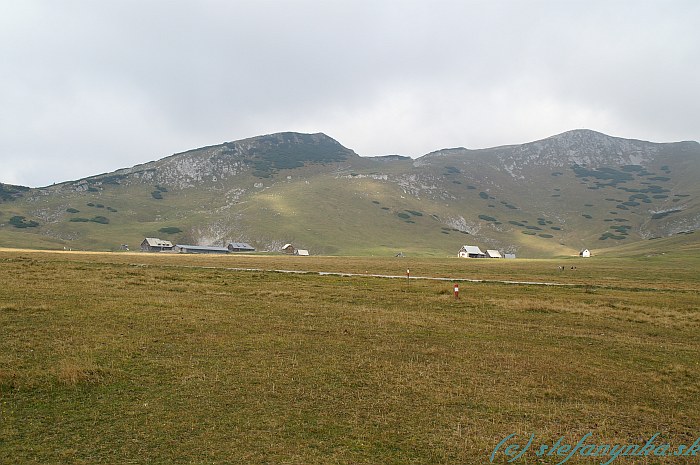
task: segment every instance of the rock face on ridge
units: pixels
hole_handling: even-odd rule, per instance
[[[302,167],[307,164],[341,162],[359,156],[323,133],[305,134],[287,132],[262,136],[195,149],[183,152],[155,161],[129,168],[118,170],[113,173],[87,178],[86,181],[128,183],[132,181],[163,184],[183,189],[193,188],[204,183],[216,183],[233,179],[252,170],[253,175],[262,178],[269,178],[281,169],[290,169]],[[76,184],[85,184],[82,179]]]

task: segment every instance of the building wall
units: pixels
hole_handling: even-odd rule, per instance
[[[226,254],[227,252],[228,251],[207,250],[191,249],[185,248],[181,248],[180,251],[181,253],[198,254]]]

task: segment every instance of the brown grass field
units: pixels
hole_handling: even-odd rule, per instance
[[[209,257],[153,254],[65,253],[2,250],[0,262],[0,463],[378,464],[485,464],[500,440],[512,433],[536,436],[535,443],[575,442],[591,431],[590,444],[642,444],[657,432],[656,444],[692,444],[700,435],[700,254],[639,257],[545,260],[487,260],[250,256]],[[486,283],[460,282],[460,299],[452,297],[452,281],[390,279],[238,270],[234,268],[352,272],[419,276],[484,279]],[[612,464],[700,463],[700,453],[693,457],[619,457]],[[537,456],[532,450],[511,463],[558,463],[565,457]],[[513,285],[495,281],[561,282],[572,286]],[[573,457],[565,463],[605,463],[608,458]],[[497,453],[493,463],[506,463],[508,457]]]

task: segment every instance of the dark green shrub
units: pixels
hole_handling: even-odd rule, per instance
[[[158,231],[162,233],[169,234],[176,234],[182,232],[182,230],[180,228],[176,227],[163,227],[165,228],[160,228]]]
[[[660,212],[652,214],[651,218],[654,219],[660,219],[664,218],[669,215],[673,213],[675,213],[680,211],[682,210],[672,210],[668,211]]]
[[[28,191],[29,189],[28,187],[11,185],[0,183],[0,202],[5,201],[11,201],[17,198],[22,197],[22,193]]]
[[[638,165],[625,165],[621,167],[622,171],[627,172],[643,171],[644,169],[642,166]]]
[[[612,233],[608,232],[605,233],[599,237],[599,240],[607,240],[608,238],[616,240],[622,240],[626,239],[626,236],[622,235],[616,235]]]
[[[27,221],[24,216],[14,216],[10,218],[9,223],[16,228],[21,228],[19,229],[38,227],[39,223],[35,221]]]
[[[630,201],[634,201],[637,199],[644,199],[649,197],[644,193],[635,193],[637,194],[633,194],[627,199]]]
[[[250,150],[251,158],[243,161],[254,166],[254,176],[266,178],[271,177],[278,169],[292,169],[304,166],[306,162],[313,163],[339,162],[347,159],[349,152],[337,142],[329,138],[317,139],[311,135],[302,135],[290,133],[282,133],[273,135],[256,137],[257,145]]]
[[[602,167],[604,168],[594,169],[590,170],[579,165],[576,164],[571,167],[576,176],[585,180],[589,177],[592,177],[601,180],[610,180],[610,185],[614,185],[618,183],[622,183],[635,179],[632,175],[626,172],[615,170],[617,169]]]
[[[109,184],[118,185],[120,180],[127,178],[127,175],[109,175],[111,176],[106,176],[102,178],[100,178],[100,181],[104,184]]]

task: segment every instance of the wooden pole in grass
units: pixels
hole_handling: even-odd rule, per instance
[[[409,288],[410,284],[410,271],[408,268],[406,272],[407,280],[407,289]]]

